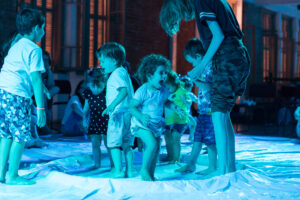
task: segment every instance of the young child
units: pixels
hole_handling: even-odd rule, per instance
[[[183,87],[189,92],[192,102],[186,102],[187,107],[189,110],[189,121],[188,130],[187,130],[189,134],[189,140],[192,141],[194,140],[194,134],[197,122],[196,121],[192,114],[191,107],[193,102],[197,103],[198,101],[197,96],[192,92],[193,84],[193,83],[189,77],[185,76],[184,76],[180,79],[183,84]]]
[[[110,74],[107,82],[106,93],[106,102],[107,108],[103,111],[102,115],[109,115],[108,129],[107,134],[107,144],[110,149],[115,169],[112,173],[112,178],[122,178],[126,175],[122,169],[122,160],[121,147],[125,154],[127,177],[133,177],[133,171],[132,167],[133,163],[133,156],[132,147],[134,140],[134,138],[130,131],[130,124],[131,116],[129,112],[129,108],[130,102],[133,96],[133,87],[128,73],[122,65],[124,64],[126,56],[125,50],[123,46],[114,42],[108,42],[102,46],[97,50],[96,54],[104,71],[105,74]]]
[[[202,148],[202,142],[207,146],[208,152],[209,164],[207,169],[203,171],[198,172],[198,174],[206,175],[216,170],[217,158],[216,147],[215,142],[214,129],[212,121],[211,111],[210,94],[210,85],[212,81],[212,70],[211,65],[207,69],[207,71],[202,75],[200,79],[195,82],[199,89],[198,94],[198,111],[197,124],[195,133],[194,138],[194,142],[191,155],[188,164],[176,170],[178,172],[194,172],[196,168],[196,163],[200,152]],[[196,67],[203,57],[205,53],[204,49],[200,40],[196,38],[189,40],[184,50],[185,59],[195,67]]]
[[[210,177],[228,173],[236,171],[235,160],[235,141],[234,132],[230,117],[230,113],[235,103],[238,96],[242,96],[245,90],[248,76],[250,72],[250,57],[246,49],[241,40],[244,35],[240,28],[237,20],[228,2],[224,0],[165,0],[160,13],[160,22],[165,31],[170,35],[175,34],[179,31],[179,25],[181,20],[189,21],[195,17],[201,41],[206,51],[200,63],[192,70],[188,74],[191,79],[197,80],[211,61],[214,61],[213,80],[211,86],[211,96],[212,116],[218,153],[218,170],[212,173]]]
[[[3,66],[0,75],[0,130],[1,139],[0,152],[0,181],[9,184],[34,184],[34,182],[18,176],[18,170],[25,142],[30,138],[31,112],[32,95],[34,94],[37,106],[37,126],[41,127],[45,125],[46,121],[45,111],[43,97],[43,86],[41,77],[41,73],[45,71],[43,61],[41,48],[34,43],[40,42],[44,35],[45,19],[43,15],[37,10],[27,8],[19,11],[16,20],[16,24],[19,34],[12,44],[5,58]],[[9,162],[8,172],[6,177],[6,164]]]
[[[169,99],[172,103],[184,112],[179,113],[165,107],[165,115],[166,127],[165,138],[168,156],[169,163],[173,164],[180,161],[181,143],[181,137],[185,131],[188,127],[189,121],[189,111],[192,101],[189,92],[183,88],[178,76],[174,71],[170,71],[167,77],[166,84],[165,84],[168,90],[171,94]]]
[[[87,133],[90,138],[92,142],[92,146],[93,158],[95,163],[94,168],[101,168],[101,150],[100,146],[101,146],[102,137],[103,137],[105,146],[107,147],[107,132],[108,116],[102,116],[102,112],[106,109],[105,93],[106,77],[103,72],[102,68],[93,68],[92,72],[90,73],[89,80],[87,80],[87,85],[88,89],[84,91],[83,97],[85,99],[83,111],[83,127],[87,127],[88,133]],[[109,154],[109,149],[108,152]]]
[[[160,55],[152,54],[143,58],[138,69],[138,76],[143,84],[135,93],[130,105],[130,110],[132,115],[131,126],[131,130],[134,135],[140,138],[145,145],[143,156],[142,168],[140,172],[142,180],[149,181],[155,181],[154,175],[156,164],[160,148],[160,137],[165,130],[165,126],[163,116],[163,110],[169,94],[164,85],[166,78],[166,74],[171,68],[170,61]]]

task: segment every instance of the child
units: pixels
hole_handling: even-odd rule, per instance
[[[160,55],[152,54],[143,58],[139,66],[138,75],[143,84],[136,92],[130,106],[130,110],[132,115],[131,126],[131,130],[135,136],[139,137],[145,145],[145,146],[141,171],[141,179],[147,181],[155,181],[154,174],[160,147],[160,135],[164,132],[163,107],[169,95],[167,90],[164,86],[167,71],[171,69],[170,61]]]
[[[75,90],[75,93],[68,102],[64,114],[61,124],[61,130],[64,135],[71,136],[78,135],[82,136],[84,135],[83,124],[83,110],[84,102],[83,93],[85,89],[84,85],[85,85],[83,80],[81,81],[80,81]]]
[[[214,61],[213,80],[211,86],[211,95],[212,117],[215,131],[218,154],[218,170],[211,174],[210,177],[236,171],[235,160],[235,143],[234,132],[230,117],[230,113],[238,96],[242,96],[245,89],[247,80],[250,70],[250,58],[248,53],[241,40],[244,35],[240,28],[237,20],[228,2],[224,0],[165,0],[160,13],[160,22],[165,31],[169,34],[176,34],[179,29],[180,20],[188,21],[196,17],[196,21],[201,41],[206,51],[205,55],[192,71],[188,72],[190,78],[197,80],[211,61]]]
[[[192,141],[194,140],[194,134],[196,126],[197,123],[192,114],[191,107],[193,102],[198,103],[196,102],[198,102],[197,96],[192,92],[193,84],[193,83],[189,77],[185,76],[184,76],[180,79],[183,84],[183,86],[189,93],[190,97],[192,101],[192,102],[190,102],[186,102],[187,107],[190,111],[189,112],[189,121],[188,130],[187,130],[189,134],[189,140]]]
[[[200,80],[196,81],[196,85],[197,85],[199,89],[198,94],[198,114],[196,130],[194,137],[194,142],[190,159],[188,164],[176,170],[178,172],[191,172],[195,171],[197,159],[200,152],[202,148],[202,142],[207,146],[209,162],[208,169],[197,173],[205,175],[210,173],[216,170],[217,157],[215,141],[214,130],[211,114],[210,91],[210,86],[212,79],[212,70],[210,65],[207,69],[206,73],[202,75]],[[195,68],[201,60],[205,52],[201,43],[199,39],[194,38],[194,39],[189,40],[184,50],[184,55],[186,60],[191,63]]]
[[[34,184],[34,182],[18,176],[18,170],[25,142],[30,138],[31,110],[31,99],[33,92],[34,94],[37,106],[37,126],[41,127],[45,125],[46,121],[45,111],[43,99],[43,86],[41,77],[41,73],[45,71],[43,61],[41,48],[34,43],[39,42],[44,35],[45,19],[43,15],[37,10],[27,8],[19,11],[16,20],[16,24],[19,34],[12,44],[5,58],[3,66],[0,75],[0,133],[1,137],[0,156],[0,181],[9,184]],[[6,179],[6,163],[10,162]]]
[[[124,46],[114,42],[110,42],[103,45],[96,53],[105,74],[110,74],[107,82],[106,93],[106,102],[107,108],[103,111],[102,115],[109,115],[108,129],[107,134],[107,144],[110,149],[115,169],[112,173],[112,178],[122,178],[126,176],[122,169],[122,162],[121,147],[125,153],[127,177],[131,177],[133,172],[132,166],[133,164],[133,156],[132,147],[134,140],[134,138],[130,131],[130,124],[131,116],[129,112],[129,107],[133,94],[133,87],[128,73],[123,66],[126,56]]]
[[[166,86],[168,90],[171,94],[169,100],[176,106],[184,111],[180,114],[171,110],[167,108],[165,110],[165,115],[166,127],[165,138],[168,156],[169,163],[173,164],[180,161],[181,143],[181,137],[185,131],[188,127],[189,121],[189,109],[191,105],[192,101],[189,92],[183,88],[181,83],[176,73],[172,71],[168,73],[166,82]]]
[[[297,120],[296,131],[297,136],[300,138],[300,107],[298,106],[295,111],[294,114],[295,119]]]
[[[105,92],[106,77],[101,68],[93,68],[88,81],[87,86],[89,89],[85,90],[83,95],[85,100],[83,111],[83,126],[88,128],[88,134],[92,142],[92,147],[93,157],[95,164],[94,168],[101,168],[101,150],[100,145],[101,147],[102,135],[103,137],[105,146],[107,147],[107,136],[106,138],[107,131],[108,117],[100,114],[106,109]],[[109,149],[108,152],[109,154]]]

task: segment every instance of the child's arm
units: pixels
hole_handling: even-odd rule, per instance
[[[46,96],[49,101],[51,99],[51,95],[49,91],[45,85],[43,83],[43,89],[44,93]]]
[[[102,117],[104,115],[108,115],[112,112],[114,111],[115,107],[121,103],[125,98],[128,94],[127,88],[125,87],[123,87],[119,89],[119,92],[117,96],[113,102],[108,106],[107,107],[102,113]]]
[[[184,111],[176,105],[174,104],[175,103],[169,100],[168,99],[165,103],[165,107],[167,107],[169,109],[173,110],[173,112],[176,112],[181,119],[184,115]]]
[[[211,84],[207,83],[197,80],[192,81],[194,82],[197,87],[201,90],[209,91],[210,89],[210,85]]]
[[[190,92],[190,97],[192,101],[193,102],[197,103],[198,102],[198,98],[197,97],[194,93]]]
[[[189,72],[188,73],[189,77],[195,80],[199,78],[199,77],[202,73],[207,65],[212,59],[215,54],[223,41],[225,37],[221,28],[217,21],[210,21],[208,20],[206,21],[210,30],[212,34],[212,39],[210,44],[203,58],[199,64],[199,65]]]
[[[150,121],[150,117],[146,114],[141,113],[137,108],[140,104],[137,100],[133,99],[132,99],[130,103],[130,113],[137,119],[143,123],[143,125],[147,126]]]
[[[89,108],[88,100],[86,98],[85,101],[83,111],[83,127],[86,128],[88,127],[88,115],[87,117]]]
[[[44,100],[43,85],[41,75],[42,74],[38,71],[37,71],[30,73],[30,74],[32,81],[32,83],[35,99],[37,107],[37,125],[38,127],[42,127],[45,126],[46,122],[46,117],[45,113]]]

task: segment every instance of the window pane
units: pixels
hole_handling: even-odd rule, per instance
[[[51,9],[53,8],[53,0],[46,0],[46,8]]]
[[[46,19],[45,36],[45,46],[46,52],[47,50],[50,54],[51,53],[52,45],[52,26],[53,28],[52,21],[52,14],[51,12],[47,12],[46,15]]]
[[[36,3],[38,7],[42,7],[42,0],[36,0]]]
[[[94,0],[90,0],[90,14],[94,14],[95,12],[95,4]]]
[[[89,66],[90,68],[94,67],[94,20],[92,19],[90,19],[90,35],[89,40],[90,38],[89,45]]]

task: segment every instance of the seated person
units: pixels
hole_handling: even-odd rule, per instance
[[[85,87],[84,86],[84,81],[81,81],[77,86],[75,92],[75,93],[71,98],[68,103],[61,123],[61,130],[64,135],[73,136],[84,135],[84,130],[82,125],[83,115],[83,107],[84,103],[83,92]]]

